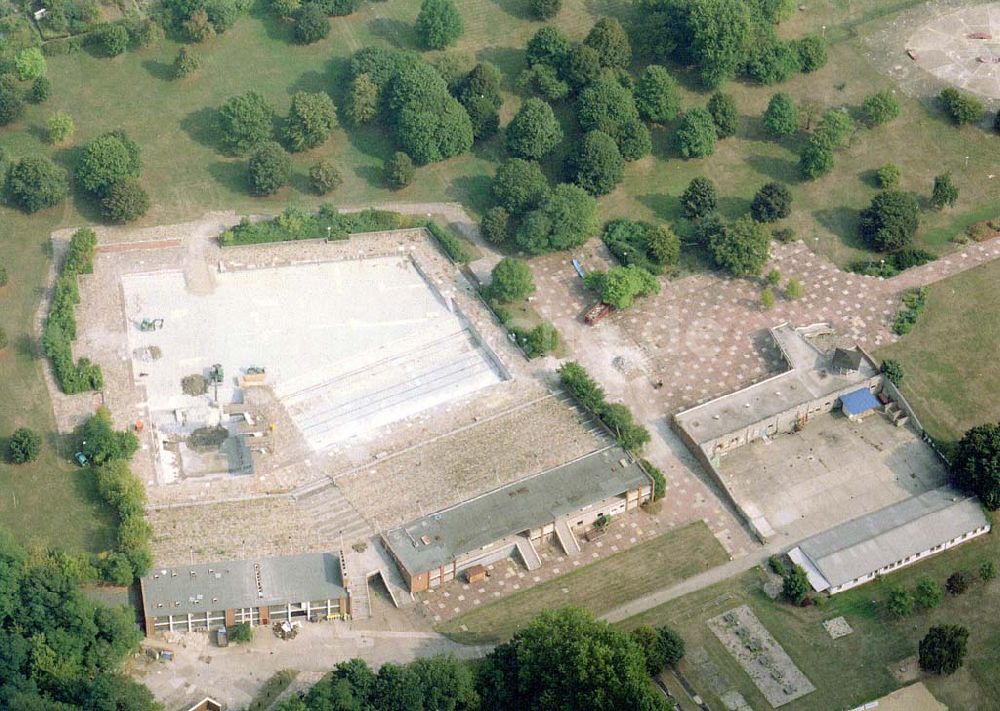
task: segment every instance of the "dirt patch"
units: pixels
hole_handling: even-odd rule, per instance
[[[199,374],[193,374],[183,378],[181,382],[182,390],[186,395],[195,396],[202,395],[207,392],[207,382],[206,378]]]
[[[991,239],[1000,236],[1000,216],[989,220],[985,220],[974,223],[967,228],[965,233],[970,240],[977,242],[983,242]]]
[[[823,622],[823,626],[832,639],[837,639],[851,634],[853,630],[842,615],[841,616]]]
[[[898,662],[888,665],[888,669],[895,679],[900,683],[908,683],[914,681],[920,677],[920,671],[918,657],[915,655],[905,658]]]
[[[219,426],[213,427],[204,427],[195,429],[187,439],[187,445],[192,449],[199,452],[204,452],[216,450],[229,436],[229,432],[226,428]]]
[[[772,706],[778,707],[808,694],[815,690],[814,686],[797,667],[781,646],[771,635],[748,606],[743,605],[711,619],[707,623],[712,631],[739,663]]]

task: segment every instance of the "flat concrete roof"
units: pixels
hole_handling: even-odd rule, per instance
[[[147,617],[184,614],[243,607],[257,607],[295,602],[326,600],[347,597],[341,576],[339,552],[261,558],[257,560],[235,560],[219,563],[155,569],[141,580],[145,613]],[[258,570],[260,581],[259,589],[257,581]]]
[[[412,574],[418,574],[450,563],[461,555],[505,538],[542,525],[594,503],[651,484],[649,477],[620,447],[612,446],[561,466],[509,484],[445,510],[418,519],[384,534],[388,546],[399,562]]]
[[[863,356],[858,371],[842,373],[832,366],[834,352],[821,352],[797,330],[788,324],[783,324],[769,330],[788,364],[789,370],[741,390],[715,399],[675,415],[675,422],[698,444],[710,442],[730,433],[740,431],[753,424],[777,415],[805,403],[865,382],[878,373],[876,365]]]
[[[926,551],[986,525],[987,520],[976,497],[967,497],[949,486],[934,489],[845,523],[803,541],[798,546],[832,588],[866,575],[887,565]]]

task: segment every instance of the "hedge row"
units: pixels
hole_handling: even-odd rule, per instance
[[[56,281],[53,298],[42,336],[42,348],[52,364],[55,377],[62,391],[68,395],[91,390],[99,390],[103,385],[103,375],[99,365],[84,357],[74,363],[71,344],[76,338],[75,306],[80,302],[77,279],[78,275],[91,272],[97,237],[90,228],[79,229],[72,237],[68,254]]]
[[[625,405],[607,402],[603,391],[580,364],[571,361],[566,363],[559,368],[560,381],[581,407],[598,417],[615,435],[617,441],[623,448],[636,452],[640,451],[644,445],[650,441],[650,434],[644,426],[635,422],[634,417],[631,412]]]
[[[152,563],[150,544],[152,528],[143,515],[146,496],[142,482],[130,469],[126,460],[116,459],[94,468],[97,490],[104,501],[115,513],[117,523],[116,548],[98,556],[97,566],[103,580],[119,585],[130,585],[134,579],[145,575]]]
[[[332,205],[323,205],[316,214],[290,207],[273,219],[254,222],[244,216],[240,223],[222,234],[219,241],[222,246],[229,246],[312,239],[346,240],[352,234],[420,227],[426,228],[450,259],[457,263],[467,263],[473,256],[462,239],[430,220],[414,218],[391,211],[370,209],[351,213],[340,213]]]

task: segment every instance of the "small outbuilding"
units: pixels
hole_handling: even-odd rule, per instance
[[[881,403],[868,387],[864,387],[849,393],[845,394],[840,397],[843,413],[853,420],[858,420],[878,409]]]

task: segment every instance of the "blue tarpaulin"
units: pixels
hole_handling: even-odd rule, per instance
[[[880,403],[867,387],[844,395],[840,398],[844,412],[851,416],[859,415],[868,411],[879,407]]]

